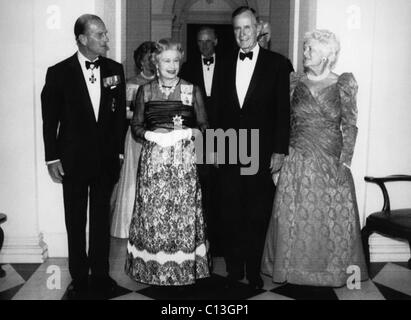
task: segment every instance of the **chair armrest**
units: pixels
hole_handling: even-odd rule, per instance
[[[1,224],[7,221],[7,216],[4,214],[0,212],[0,224]]]
[[[389,175],[391,176],[381,177],[377,177],[365,176],[364,180],[368,182],[372,182],[376,183],[381,182],[386,183],[384,182],[403,181],[411,181],[411,175]]]
[[[409,175],[389,175],[391,176],[381,177],[377,177],[365,176],[364,179],[367,182],[375,183],[380,187],[383,194],[384,202],[383,206],[382,211],[388,215],[390,214],[390,204],[389,195],[387,190],[385,186],[385,182],[409,181],[411,181],[411,176]]]

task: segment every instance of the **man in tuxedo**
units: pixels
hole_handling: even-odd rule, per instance
[[[199,29],[197,36],[197,45],[199,50],[199,54],[190,58],[187,62],[183,64],[180,74],[180,77],[200,87],[205,98],[206,108],[209,123],[212,128],[215,128],[216,118],[216,109],[219,101],[218,92],[219,87],[221,84],[220,80],[222,75],[223,65],[220,55],[216,53],[216,48],[218,44],[218,39],[215,31],[212,27],[204,26]]]
[[[74,55],[48,69],[44,88],[41,95],[45,157],[49,173],[54,182],[62,183],[67,234],[68,239],[69,269],[73,281],[69,287],[69,295],[76,298],[84,296],[90,288],[94,291],[108,294],[115,289],[116,283],[109,276],[109,257],[110,237],[109,200],[112,189],[118,177],[124,145],[125,93],[124,71],[122,65],[104,57],[108,49],[107,31],[103,22],[98,16],[86,14],[77,19],[74,29],[78,50]],[[87,205],[89,205],[89,250],[86,254],[86,237]]]
[[[218,44],[218,39],[215,30],[209,26],[202,26],[197,33],[197,43],[199,54],[189,59],[182,67],[180,77],[196,85],[202,90],[210,129],[215,129],[217,121],[217,111],[220,101],[219,90],[221,86],[221,80],[223,69],[223,64],[222,57],[216,53],[216,48]],[[203,204],[207,228],[207,234],[210,244],[210,251],[212,256],[222,256],[222,251],[220,241],[219,218],[219,195],[217,183],[218,175],[218,168],[211,165],[212,161],[212,154],[207,154],[203,164],[198,165],[199,176],[202,188]]]
[[[280,170],[284,157],[288,151],[290,123],[289,88],[289,72],[287,59],[279,54],[261,48],[257,42],[257,37],[261,30],[254,9],[247,7],[239,7],[232,15],[234,33],[239,49],[228,63],[224,81],[224,103],[219,110],[219,126],[224,130],[235,130],[238,138],[240,129],[247,129],[247,142],[242,139],[238,140],[239,151],[242,147],[247,149],[247,155],[251,154],[259,166],[256,174],[246,175],[241,159],[243,155],[237,154],[237,164],[222,164],[220,178],[222,198],[222,226],[224,230],[224,256],[229,279],[236,281],[246,277],[252,287],[261,288],[263,283],[260,273],[261,261],[267,227],[270,219],[275,188],[272,175]],[[257,142],[250,139],[251,129],[258,129],[258,138]],[[252,155],[252,143],[258,143],[258,153]]]

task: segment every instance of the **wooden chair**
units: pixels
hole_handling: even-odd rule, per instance
[[[411,181],[411,175],[393,175],[385,177],[372,177],[366,176],[364,181],[375,183],[381,188],[384,200],[382,211],[375,212],[367,217],[365,226],[362,230],[362,240],[368,268],[370,264],[369,242],[368,244],[369,237],[372,233],[376,232],[388,237],[404,239],[407,240],[411,249],[411,208],[407,208],[391,210],[390,205],[390,199],[385,184],[386,182],[403,181]],[[408,266],[411,270],[411,258],[408,262]]]
[[[5,222],[7,220],[7,216],[5,214],[1,213],[0,214],[0,251],[1,251],[4,239],[4,233],[1,227],[1,224]],[[1,278],[5,276],[5,272],[0,265],[0,278]]]

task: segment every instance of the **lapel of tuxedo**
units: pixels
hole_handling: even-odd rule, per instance
[[[248,103],[250,99],[262,77],[262,76],[264,69],[264,55],[263,48],[260,48],[260,50],[252,77],[246,94],[242,108],[245,109],[248,105]]]
[[[230,84],[231,88],[230,92],[232,93],[232,100],[234,104],[233,106],[235,110],[240,110],[240,104],[238,96],[236,83],[237,71],[237,67],[239,50],[237,50],[235,55],[232,60],[230,73],[229,74],[233,76],[230,80]]]
[[[200,87],[203,91],[204,94],[206,94],[205,83],[204,79],[203,66],[202,56],[200,55],[198,59],[197,60],[196,67],[198,71],[198,72],[195,73],[200,76],[199,77],[197,80]]]
[[[215,90],[216,90],[216,86],[218,86],[219,85],[218,80],[218,75],[219,69],[218,69],[220,65],[220,62],[217,58],[217,54],[215,57],[214,65],[214,69],[212,81],[211,94],[212,97]]]
[[[71,67],[73,71],[72,76],[72,81],[69,82],[73,87],[73,91],[76,95],[78,94],[81,100],[82,106],[88,111],[88,115],[92,118],[94,122],[96,122],[94,114],[94,111],[89,93],[82,69],[76,53],[72,57],[70,63]]]

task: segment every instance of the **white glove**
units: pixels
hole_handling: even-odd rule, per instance
[[[146,132],[144,136],[146,140],[153,142],[164,148],[169,147],[175,145],[178,141],[186,139],[191,139],[192,133],[192,129],[181,129],[177,130],[174,130],[170,132],[166,133],[160,133],[149,131]]]
[[[151,142],[153,142],[162,147],[163,148],[168,147],[170,143],[169,138],[167,140],[166,134],[164,133],[153,132],[151,131],[147,131],[144,135],[145,139]]]
[[[166,148],[174,145],[178,142],[177,141],[171,134],[171,132],[167,132],[169,133],[164,133],[161,139],[160,140],[159,145],[164,148]]]
[[[173,130],[173,131],[169,133],[175,140],[175,142],[177,142],[181,140],[190,140],[192,136],[192,129],[190,128],[188,129],[183,129]]]
[[[146,131],[144,135],[144,138],[148,141],[153,142],[159,144],[160,141],[163,135],[163,133],[159,133],[150,131]]]

